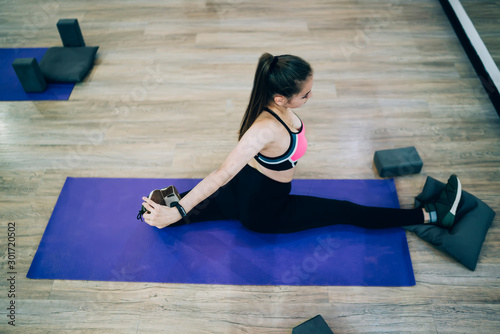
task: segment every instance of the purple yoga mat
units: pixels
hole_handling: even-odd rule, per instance
[[[74,87],[75,83],[48,83],[47,88],[44,92],[36,93],[26,93],[23,88],[12,66],[12,62],[18,58],[36,58],[39,64],[48,48],[0,48],[0,101],[26,101],[49,100],[68,100],[71,93]]]
[[[181,191],[190,190],[199,180],[192,179],[125,179],[103,178],[67,178],[27,276],[34,279],[55,279],[215,284],[252,285],[332,285],[355,286],[412,286],[415,282],[405,231],[400,228],[372,230],[342,225],[319,228],[291,234],[261,234],[246,230],[238,221],[215,221],[158,229],[135,219],[142,202],[141,197],[154,189],[173,184]],[[294,180],[292,193],[344,199],[375,206],[400,207],[393,179],[385,180]]]

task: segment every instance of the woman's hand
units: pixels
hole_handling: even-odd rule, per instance
[[[151,213],[145,213],[143,216],[144,221],[148,224],[155,227],[159,228],[163,228],[168,226],[182,219],[182,217],[177,209],[158,204],[146,197],[141,197],[145,202],[141,204]]]

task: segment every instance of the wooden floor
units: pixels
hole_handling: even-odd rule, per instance
[[[85,281],[29,280],[25,277],[66,177],[202,177],[214,170],[235,144],[238,125],[247,101],[258,56],[263,52],[296,54],[310,61],[315,70],[314,98],[297,112],[307,125],[310,148],[298,167],[297,178],[353,179],[378,178],[372,162],[374,150],[415,145],[425,162],[421,174],[396,178],[401,207],[412,207],[413,197],[420,192],[427,175],[445,181],[450,173],[458,173],[465,188],[500,213],[500,119],[493,108],[437,0],[410,1],[358,0],[292,0],[286,1],[200,0],[16,1],[0,0],[0,46],[5,47],[42,47],[61,45],[55,23],[60,18],[78,18],[87,44],[100,46],[95,67],[83,83],[77,84],[68,102],[0,102],[0,206],[2,270],[0,277],[0,333],[290,333],[293,327],[320,313],[335,333],[400,332],[442,333],[500,333],[500,230],[498,214],[486,238],[476,272],[469,271],[409,232],[408,239],[417,285],[403,288],[350,287],[235,286],[125,283]],[[7,237],[8,222],[16,222],[16,328],[8,325]]]

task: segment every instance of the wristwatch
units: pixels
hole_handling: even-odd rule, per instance
[[[189,223],[189,221],[187,217],[187,213],[186,212],[182,205],[178,202],[172,202],[170,205],[170,207],[176,207],[180,214],[183,220],[187,223]]]

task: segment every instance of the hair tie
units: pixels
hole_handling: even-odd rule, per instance
[[[273,56],[273,60],[270,66],[270,68],[273,68],[277,63],[279,59],[278,60],[278,56]]]

